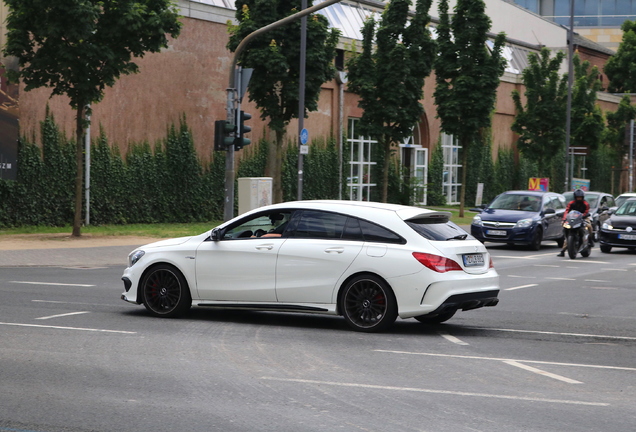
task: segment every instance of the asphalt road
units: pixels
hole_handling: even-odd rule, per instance
[[[349,331],[342,318],[297,314],[194,310],[185,318],[171,320],[152,318],[143,309],[120,301],[122,266],[0,267],[0,432],[123,431],[451,431],[456,432],[567,431],[635,431],[636,416],[636,254],[625,251],[602,254],[596,247],[589,259],[556,258],[557,248],[549,243],[540,252],[487,244],[502,279],[499,306],[460,313],[442,326],[426,326],[414,320],[399,320],[387,333],[365,334]]]

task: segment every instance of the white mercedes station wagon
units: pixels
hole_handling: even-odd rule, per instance
[[[152,243],[134,250],[129,256],[128,265],[123,275],[125,290],[121,298],[126,301],[144,305],[150,314],[160,317],[175,317],[185,314],[192,306],[222,309],[242,309],[342,315],[349,326],[357,331],[372,332],[384,330],[399,318],[414,318],[424,323],[442,323],[459,311],[497,305],[499,290],[498,275],[487,250],[481,243],[449,220],[450,213],[392,204],[349,201],[298,201],[262,207],[239,216],[203,234]]]

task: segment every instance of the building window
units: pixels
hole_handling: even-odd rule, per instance
[[[634,20],[636,17],[636,0],[577,0],[574,5],[574,25],[578,27],[620,27],[625,20]],[[515,0],[515,3],[533,12],[538,13],[559,24],[568,26],[570,14],[570,0]]]
[[[443,134],[442,135],[442,146],[444,158],[443,185],[444,194],[448,204],[459,204],[459,189],[461,186],[459,175],[459,170],[461,166],[459,162],[459,151],[461,148],[456,139],[451,135]]]
[[[356,131],[356,127],[360,119],[349,119],[348,138],[348,143],[351,149],[350,160],[350,171],[347,180],[347,186],[349,189],[349,196],[350,200],[361,201],[370,201],[371,195],[371,188],[377,185],[371,181],[371,167],[377,163],[372,161],[372,145],[378,142],[360,135]]]

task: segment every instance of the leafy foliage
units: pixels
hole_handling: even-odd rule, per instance
[[[432,152],[428,172],[427,199],[427,204],[432,206],[439,205],[446,205],[446,199],[443,190],[444,158],[442,146],[439,142]]]
[[[353,56],[347,63],[348,73],[348,89],[360,97],[359,105],[364,111],[359,123],[360,130],[365,135],[377,139],[384,151],[381,179],[382,183],[381,201],[387,202],[391,150],[393,146],[412,134],[413,127],[418,124],[424,111],[420,101],[423,97],[424,80],[431,72],[435,54],[435,44],[427,27],[430,20],[429,12],[431,0],[417,0],[415,14],[408,24],[410,0],[391,0],[384,11],[376,36],[375,28],[376,24],[372,17],[366,21],[362,30],[363,36],[362,53]],[[374,51],[374,39],[378,47]]]
[[[621,27],[623,34],[622,41],[615,55],[610,57],[604,67],[604,71],[609,80],[608,91],[612,93],[636,93],[636,68],[633,67],[636,62],[636,21],[626,20]]]
[[[573,61],[575,76],[575,80],[572,92],[571,122],[572,126],[571,135],[571,146],[583,146],[592,150],[597,149],[604,133],[605,123],[601,109],[596,103],[597,98],[596,93],[601,90],[601,83],[598,78],[599,72],[596,66],[590,68],[590,63],[586,61],[581,62],[579,56],[575,54]]]
[[[524,157],[535,162],[540,171],[533,174],[541,176],[548,172],[545,162],[562,147],[565,139],[565,128],[567,93],[567,76],[559,75],[559,68],[565,56],[564,52],[558,52],[552,59],[550,49],[543,48],[539,54],[531,53],[528,58],[529,66],[523,71],[522,78],[525,87],[526,106],[522,106],[520,93],[516,90],[511,93],[517,113],[511,129],[519,135],[517,146]]]
[[[488,128],[491,123],[491,114],[494,108],[499,80],[505,69],[505,60],[501,54],[505,41],[505,33],[500,33],[496,36],[490,53],[486,45],[492,21],[485,13],[485,4],[483,0],[457,0],[452,21],[448,11],[448,0],[439,0],[440,23],[437,27],[439,55],[435,64],[436,82],[435,98],[442,129],[446,134],[453,135],[459,142],[462,148],[462,186],[466,184],[470,146],[482,128]],[[462,187],[460,201],[460,217],[463,217],[466,187]]]
[[[261,113],[261,118],[268,121],[269,127],[275,132],[276,142],[269,147],[268,174],[273,177],[274,189],[274,202],[283,200],[283,194],[281,177],[283,144],[286,127],[292,118],[299,118],[300,38],[301,21],[297,20],[274,29],[251,40],[247,48],[241,55],[239,62],[244,68],[254,68],[253,77],[249,86],[249,100],[255,102]],[[312,14],[307,19],[307,37],[305,87],[305,112],[301,114],[306,118],[307,112],[316,111],[322,84],[332,79],[335,73],[333,62],[339,35],[337,30],[328,28],[327,18],[319,14]],[[229,27],[230,37],[228,49],[234,52],[245,37],[256,30],[300,11],[302,5],[300,0],[237,0],[236,5],[236,17],[240,24]]]

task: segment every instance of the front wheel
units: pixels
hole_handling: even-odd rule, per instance
[[[192,303],[190,291],[187,282],[181,272],[172,266],[165,264],[160,264],[150,269],[147,274],[143,277],[140,287],[142,301],[147,310],[154,316],[170,318],[182,315],[190,308]]]
[[[422,323],[427,324],[437,324],[442,323],[448,320],[454,316],[457,310],[455,310],[448,312],[439,314],[435,316],[430,317],[425,315],[420,316],[416,316],[415,319]]]
[[[575,259],[576,257],[579,246],[579,237],[576,232],[571,232],[568,234],[567,245],[568,255],[570,259]]]
[[[530,245],[530,249],[536,251],[540,250],[542,241],[542,230],[541,228],[537,228],[533,237],[532,243]]]
[[[606,253],[610,253],[612,249],[612,246],[601,244],[600,247],[601,252]]]
[[[350,280],[344,287],[341,299],[341,310],[347,324],[354,330],[364,332],[375,332],[384,330],[394,323],[397,317],[397,306],[395,297],[390,287],[381,279],[374,275],[359,275]]]

